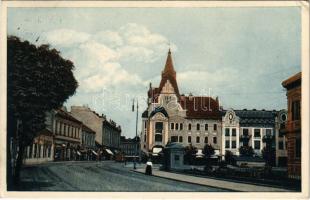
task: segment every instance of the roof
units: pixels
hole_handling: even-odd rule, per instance
[[[282,82],[282,86],[287,89],[289,89],[300,86],[301,84],[301,72],[298,73],[290,77]]]
[[[180,96],[178,87],[176,79],[176,71],[174,69],[173,63],[171,55],[171,53],[170,49],[169,49],[164,70],[162,72],[162,77],[159,88],[158,87],[159,92],[161,91],[167,81],[168,80],[169,80],[171,84],[174,89],[176,94],[178,97]]]
[[[96,132],[84,124],[82,126],[82,130],[84,130],[88,132],[93,133],[95,134]]]
[[[277,111],[273,110],[272,111],[266,110],[233,110],[240,119],[239,124],[242,126],[274,126],[275,122],[275,118],[277,114]]]
[[[164,107],[157,107],[151,112],[150,117],[152,117],[157,113],[161,113],[166,117],[168,118],[169,117],[167,112]]]
[[[57,109],[56,112],[56,116],[60,116],[60,117],[71,121],[81,124],[83,123],[72,116],[72,115],[65,111],[61,109]]]
[[[187,110],[186,113],[186,118],[197,119],[219,119],[221,118],[221,114],[219,109],[219,105],[218,101],[217,101],[211,97],[202,96],[181,96],[181,100],[180,103],[183,109]]]
[[[142,118],[147,118],[148,116],[148,111],[146,109],[142,114]]]

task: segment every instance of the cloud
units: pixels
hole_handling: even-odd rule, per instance
[[[103,87],[118,88],[118,90],[131,87],[137,87],[139,84],[143,87],[149,83],[144,78],[145,70],[136,70],[135,66],[139,63],[149,64],[156,61],[168,51],[168,39],[160,34],[151,32],[146,26],[130,23],[115,30],[101,30],[91,35],[85,32],[68,29],[60,29],[49,31],[43,35],[44,39],[53,46],[61,50],[63,56],[73,61],[76,67],[74,72],[79,84],[78,92],[87,93],[101,92]],[[176,51],[176,46],[172,43],[171,48]]]
[[[69,46],[78,43],[82,43],[86,41],[90,38],[90,34],[89,34],[83,32],[79,32],[74,30],[68,29],[56,29],[58,30],[53,30],[48,32],[44,34],[44,39],[54,45],[59,46]]]

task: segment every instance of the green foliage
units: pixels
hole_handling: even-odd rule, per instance
[[[190,145],[185,147],[184,162],[188,164],[193,164],[194,159],[195,157],[196,152],[197,154],[197,148],[193,146],[192,145],[191,143]]]
[[[250,146],[241,146],[239,149],[240,155],[243,156],[253,156],[254,152],[253,148]]]
[[[233,153],[231,151],[227,150],[225,152],[225,161],[229,164],[234,164],[235,160],[234,162]]]
[[[207,144],[204,146],[203,153],[204,154],[206,158],[210,158],[213,154],[214,156],[215,151],[212,145],[208,144]]]
[[[7,57],[8,65],[7,69],[8,77],[8,114],[10,119],[22,121],[22,129],[18,136],[25,145],[31,143],[37,132],[45,127],[44,123],[45,119],[45,112],[61,107],[66,100],[75,93],[75,91],[78,85],[73,74],[74,65],[71,61],[63,59],[58,51],[54,49],[50,49],[49,45],[44,45],[37,47],[27,41],[21,41],[18,37],[10,36],[7,41],[8,48]],[[17,123],[9,123],[9,128]]]

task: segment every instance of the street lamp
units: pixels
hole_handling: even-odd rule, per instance
[[[136,109],[136,134],[135,138],[136,142],[135,146],[134,161],[134,169],[136,169],[136,164],[137,148],[137,144],[138,146],[137,141],[137,136],[138,120],[138,100],[137,98]],[[134,100],[133,98],[132,111],[133,113],[134,111]]]

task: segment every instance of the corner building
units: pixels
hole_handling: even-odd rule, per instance
[[[219,109],[219,105],[218,98],[207,97],[207,96],[180,95],[176,77],[176,72],[174,68],[171,53],[171,51],[169,50],[164,69],[161,75],[161,81],[159,87],[154,87],[150,84],[148,95],[147,109],[143,112],[142,117],[141,148],[142,151],[149,155],[155,155],[162,150],[168,142],[176,142],[180,143],[184,146],[187,146],[191,144],[201,150],[208,143],[212,145],[215,149],[216,154],[219,155],[221,147],[221,113]]]

